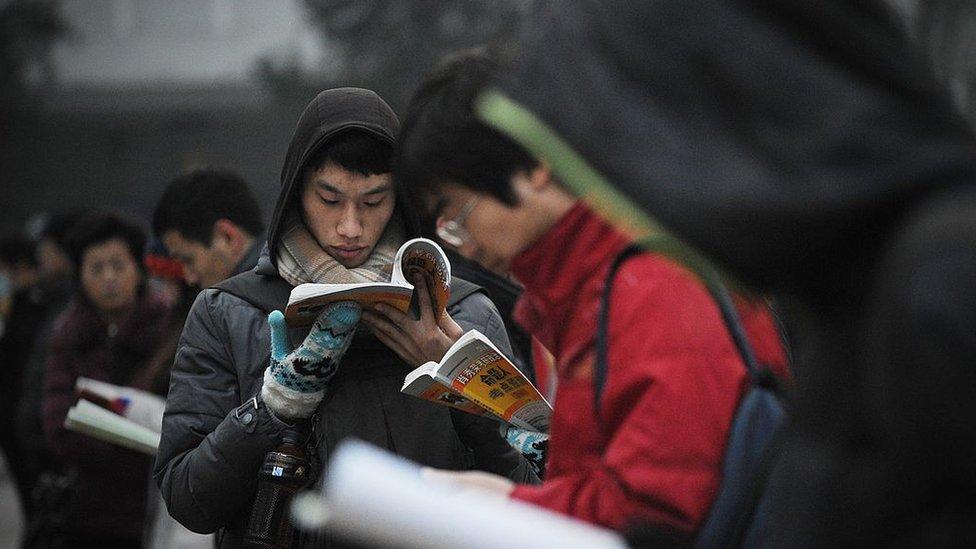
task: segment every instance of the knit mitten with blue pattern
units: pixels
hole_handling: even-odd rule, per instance
[[[280,311],[273,311],[268,317],[271,334],[271,356],[270,365],[265,371],[261,397],[267,406],[279,417],[285,419],[307,418],[312,415],[324,395],[328,382],[336,373],[341,359],[351,342],[360,318],[361,308],[356,302],[346,301],[329,304],[317,317],[308,335],[300,346],[292,351],[284,316]]]
[[[542,479],[545,472],[545,464],[548,445],[549,435],[547,434],[529,431],[512,426],[503,429],[505,437],[509,444],[523,455],[535,471],[538,477]]]

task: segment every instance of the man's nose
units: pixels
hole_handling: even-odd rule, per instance
[[[355,206],[351,205],[343,211],[337,227],[337,233],[344,238],[354,239],[362,235],[362,222],[360,218],[359,212]]]
[[[199,277],[195,270],[184,267],[184,279],[187,284],[191,286],[197,286],[199,283]]]

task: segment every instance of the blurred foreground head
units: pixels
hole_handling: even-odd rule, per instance
[[[796,311],[787,318],[799,344],[793,423],[772,471],[773,531],[768,546],[873,545],[899,540],[913,546],[976,541],[970,506],[976,494],[976,439],[969,419],[974,415],[976,284],[976,140],[883,2],[832,0],[645,2],[573,0],[538,4],[524,35],[521,56],[512,78],[497,82],[502,93],[493,110],[479,113],[487,124],[504,129],[530,150],[551,151],[553,142],[565,143],[632,203],[750,287],[788,296]],[[581,173],[559,158],[542,156],[565,182]]]

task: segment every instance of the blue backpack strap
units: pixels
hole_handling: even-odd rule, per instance
[[[602,393],[606,382],[608,368],[607,364],[608,346],[608,333],[610,300],[613,280],[619,268],[626,260],[644,251],[637,245],[630,245],[617,255],[609,268],[602,294],[598,320],[598,326],[596,342],[596,355],[593,370],[594,398],[594,412],[598,420],[600,419],[600,405]]]
[[[719,282],[706,282],[706,287],[719,309],[724,323],[751,378],[754,385],[768,388],[774,391],[778,389],[778,381],[767,368],[760,366],[746,334],[730,294],[724,285]],[[596,344],[596,354],[593,372],[594,392],[594,409],[599,417],[601,397],[608,373],[608,330],[610,310],[610,301],[614,277],[622,264],[632,257],[646,251],[637,244],[632,244],[618,254],[609,268],[602,296],[598,320]]]
[[[722,283],[705,281],[705,285],[720,311],[724,323],[751,378],[752,387],[738,406],[729,437],[729,444],[723,464],[723,477],[719,494],[695,542],[696,547],[716,547],[753,545],[762,528],[753,519],[767,501],[763,499],[764,487],[776,453],[778,428],[784,420],[785,412],[779,400],[779,388],[777,379],[768,368],[760,366],[746,334],[730,294]],[[595,415],[601,427],[600,403],[608,372],[608,330],[613,280],[623,262],[646,250],[635,244],[622,251],[614,260],[609,269],[602,295],[597,328],[596,355],[593,371]],[[755,432],[766,433],[762,442],[755,438]],[[745,463],[756,463],[754,468],[747,467]],[[730,483],[734,489],[725,490]]]

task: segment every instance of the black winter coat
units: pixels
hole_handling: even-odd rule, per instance
[[[258,470],[266,453],[278,445],[285,426],[262,407],[255,420],[245,425],[235,414],[237,408],[260,392],[264,372],[270,361],[270,335],[266,311],[221,289],[207,289],[198,296],[187,319],[172,374],[155,475],[170,514],[191,530],[206,533],[223,528],[220,547],[239,547],[256,487]],[[315,429],[318,461],[325,465],[339,441],[351,435],[428,466],[447,469],[477,468],[504,475],[521,482],[535,481],[525,462],[498,434],[497,423],[452,411],[400,393],[403,378],[412,368],[369,334],[359,333],[343,359],[338,374],[332,379],[320,406]],[[510,346],[497,309],[485,295],[476,291],[447,308],[463,329],[479,329],[504,353],[510,353]],[[256,271],[287,287],[264,256]],[[293,342],[301,341],[306,333],[301,328],[290,333]],[[252,272],[239,276],[259,278]]]

